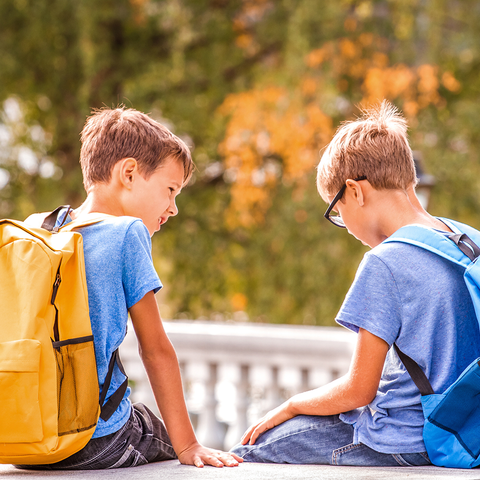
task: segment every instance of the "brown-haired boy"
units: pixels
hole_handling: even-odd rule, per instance
[[[426,213],[415,195],[416,176],[412,153],[408,143],[406,122],[387,101],[380,106],[364,112],[363,118],[342,125],[325,151],[318,167],[317,184],[320,195],[329,205],[324,217],[337,226],[342,227],[372,249],[365,256],[336,319],[338,323],[359,334],[348,374],[320,388],[296,395],[266,415],[246,431],[240,444],[232,450],[246,461],[348,465],[414,466],[430,464],[422,438],[424,419],[418,390],[392,347],[393,343],[420,365],[436,392],[443,392],[480,353],[480,336],[474,308],[464,281],[462,268],[422,248],[410,244],[382,242],[406,225],[417,224],[446,233],[452,233],[447,224]]]
[[[56,223],[77,219],[94,212],[111,215],[105,221],[79,229],[83,238],[88,297],[100,388],[104,383],[110,359],[125,337],[129,312],[138,341],[140,352],[163,422],[142,404],[131,404],[127,390],[118,408],[106,422],[100,418],[92,439],[81,451],[56,464],[28,467],[50,469],[95,469],[129,467],[162,460],[178,458],[183,464],[223,466],[236,466],[241,459],[231,454],[206,448],[197,442],[186,409],[176,354],[164,330],[154,295],[162,286],[152,263],[150,237],[171,217],[179,213],[174,200],[191,176],[193,165],[189,149],[184,142],[163,126],[142,113],[132,109],[117,108],[99,110],[89,117],[82,132],[81,163],[87,197],[84,203],[70,214],[64,211]],[[125,381],[125,377],[116,365],[107,398]]]

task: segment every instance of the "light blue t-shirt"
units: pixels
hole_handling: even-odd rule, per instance
[[[474,359],[480,356],[480,333],[472,302],[464,281],[462,268],[422,248],[402,243],[385,243],[376,247],[366,254],[358,270],[354,281],[337,316],[338,323],[356,332],[362,328],[382,339],[391,346],[395,342],[402,351],[418,363],[429,379],[435,392],[442,393]],[[362,443],[379,452],[392,454],[399,453],[417,453],[425,451],[422,435],[424,422],[419,392],[393,348],[389,348],[376,397],[368,406],[340,415],[342,421],[355,425],[354,443]]]
[[[162,286],[153,265],[151,253],[151,240],[148,230],[141,220],[133,217],[112,217],[101,222],[78,229],[83,238],[87,288],[90,314],[100,388],[102,388],[108,369],[109,362],[113,353],[123,341],[127,331],[128,309],[140,300],[150,291],[157,292]],[[130,388],[128,388],[120,405],[107,422],[99,419],[93,438],[102,437],[117,431],[126,423],[131,413]],[[114,370],[110,387],[107,393],[107,399],[126,380],[117,365]]]

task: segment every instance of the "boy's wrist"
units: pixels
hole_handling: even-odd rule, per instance
[[[201,446],[201,445],[195,437],[194,439],[187,443],[176,447],[176,445],[174,445],[174,449],[178,457],[180,457],[186,453],[195,449]]]
[[[301,414],[298,407],[299,407],[298,403],[296,400],[296,395],[288,399],[285,403],[285,412],[291,417],[297,416],[297,415]]]

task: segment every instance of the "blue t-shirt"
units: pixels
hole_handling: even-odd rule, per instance
[[[356,332],[361,328],[384,340],[391,346],[395,342],[402,351],[416,361],[429,379],[435,392],[442,393],[474,359],[480,356],[480,333],[472,301],[463,278],[464,269],[422,248],[402,243],[385,243],[376,247],[366,254],[336,319],[338,323]],[[399,453],[416,453],[425,451],[422,435],[424,422],[419,392],[393,348],[389,348],[376,397],[368,406],[345,413],[340,416],[343,421],[355,425],[354,443],[362,443],[379,452],[392,454]]]
[[[78,229],[83,238],[87,289],[90,314],[100,388],[102,388],[108,369],[109,362],[113,353],[121,344],[126,334],[128,315],[128,309],[134,305],[150,291],[157,292],[162,286],[153,265],[151,253],[151,239],[147,229],[141,220],[131,217],[112,217],[104,221]],[[117,431],[127,422],[131,412],[130,389],[128,388],[120,405],[107,422],[99,419],[93,438],[102,437]],[[107,393],[107,399],[123,382],[125,378],[116,365],[110,387]]]

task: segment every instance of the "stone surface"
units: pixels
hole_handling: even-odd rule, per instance
[[[115,480],[167,480],[171,479],[180,480],[230,479],[239,480],[307,480],[311,479],[332,480],[367,480],[386,479],[390,480],[399,479],[417,480],[430,479],[473,479],[480,480],[480,470],[462,470],[433,467],[394,467],[347,467],[312,465],[279,465],[246,463],[234,468],[223,468],[205,467],[201,469],[182,465],[175,460],[132,468],[111,470],[77,471],[35,471],[19,470],[9,465],[0,465],[0,478],[8,480],[14,479],[31,480],[49,477],[75,477],[82,478],[89,477],[96,480],[108,479]]]

